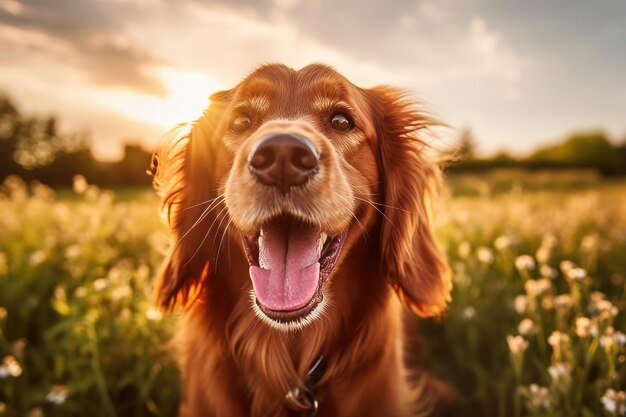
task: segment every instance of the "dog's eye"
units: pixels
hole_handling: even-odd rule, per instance
[[[348,131],[352,129],[353,125],[351,121],[347,116],[342,113],[334,113],[330,119],[330,123],[333,128],[338,131],[344,132]]]
[[[231,130],[236,133],[242,133],[249,129],[252,124],[252,118],[246,115],[238,115],[232,122],[231,126]]]

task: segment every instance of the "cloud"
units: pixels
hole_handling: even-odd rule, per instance
[[[512,48],[504,43],[500,34],[488,27],[484,19],[479,17],[475,17],[470,21],[469,28],[469,43],[479,60],[479,66],[481,70],[488,74],[498,74],[505,80],[513,82],[518,80],[526,63],[512,50]]]
[[[583,0],[558,0],[551,2],[495,2],[488,0],[396,0],[382,4],[379,0],[210,0],[0,0],[0,80],[17,96],[42,109],[77,100],[63,116],[81,118],[80,107],[90,108],[95,139],[110,140],[104,133],[109,123],[120,123],[119,131],[142,132],[146,121],[170,111],[166,104],[174,95],[200,97],[203,104],[212,87],[230,87],[261,63],[280,62],[298,68],[315,61],[332,65],[362,87],[386,83],[409,89],[427,102],[436,104],[433,110],[452,125],[471,126],[478,137],[491,146],[506,142],[506,146],[532,146],[532,138],[547,137],[589,119],[613,129],[623,129],[623,117],[615,112],[624,108],[623,82],[626,58],[619,48],[625,35],[619,25],[626,11],[626,2],[606,2],[599,6]],[[163,76],[167,72],[205,76],[216,83],[176,84]],[[132,120],[121,121],[110,116],[100,124],[97,109],[128,116],[137,122],[137,129],[131,129]],[[122,98],[140,110],[141,118],[121,105]],[[105,100],[110,92],[117,100]]]
[[[205,15],[213,13],[223,15],[236,14],[248,22],[240,26],[272,27],[264,40],[248,37],[227,25],[228,19],[217,25],[230,41],[237,37],[239,44],[250,46],[243,48],[248,56],[259,56],[262,51],[267,56],[281,55],[275,51],[289,51],[288,55],[304,55],[300,49],[308,50],[307,45],[317,45],[342,57],[341,61],[383,68],[396,74],[390,81],[403,83],[406,87],[420,89],[449,82],[456,83],[479,77],[489,83],[504,82],[507,90],[514,89],[523,76],[529,59],[521,56],[502,34],[489,26],[487,19],[476,15],[469,2],[454,0],[399,0],[382,5],[378,0],[368,0],[339,2],[332,0],[307,1],[285,0],[216,0],[209,3],[187,0],[205,10]],[[298,46],[289,45],[289,40],[298,41]]]
[[[119,2],[58,0],[53,2],[42,0],[29,0],[18,3],[12,0],[3,3],[0,13],[0,25],[7,27],[19,32],[28,42],[21,40],[14,36],[1,36],[0,41],[3,48],[10,48],[14,51],[11,59],[14,63],[35,52],[52,60],[67,60],[69,64],[83,69],[85,75],[90,78],[97,84],[132,89],[153,95],[162,96],[167,92],[163,84],[150,73],[150,68],[164,63],[146,50],[135,45],[125,35],[125,26],[136,17],[140,17],[139,11],[146,5]]]

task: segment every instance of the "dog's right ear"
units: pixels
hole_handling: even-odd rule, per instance
[[[153,156],[152,171],[154,175],[153,184],[161,199],[161,208],[163,219],[169,227],[173,241],[156,281],[155,291],[158,305],[165,310],[170,310],[178,306],[185,308],[199,293],[205,281],[214,270],[216,242],[212,237],[221,234],[219,218],[223,216],[223,195],[219,192],[216,177],[216,165],[215,156],[221,149],[220,139],[215,136],[225,109],[233,94],[233,89],[213,94],[210,98],[211,104],[201,117],[189,126],[182,125],[173,130],[164,140]]]

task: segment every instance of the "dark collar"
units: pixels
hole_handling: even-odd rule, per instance
[[[304,382],[305,387],[303,389],[297,386],[292,387],[287,393],[285,397],[287,401],[287,406],[291,409],[300,413],[302,416],[311,417],[316,415],[319,407],[318,401],[314,398],[317,392],[317,386],[326,371],[327,363],[323,355],[320,355],[317,359],[311,366],[308,371]]]

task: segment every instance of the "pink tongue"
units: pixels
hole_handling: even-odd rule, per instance
[[[315,228],[293,220],[277,219],[269,223],[263,227],[263,236],[259,238],[259,266],[250,266],[249,273],[258,301],[266,308],[277,311],[292,311],[303,307],[315,296],[319,281],[320,264],[317,249],[317,240],[320,232]]]

